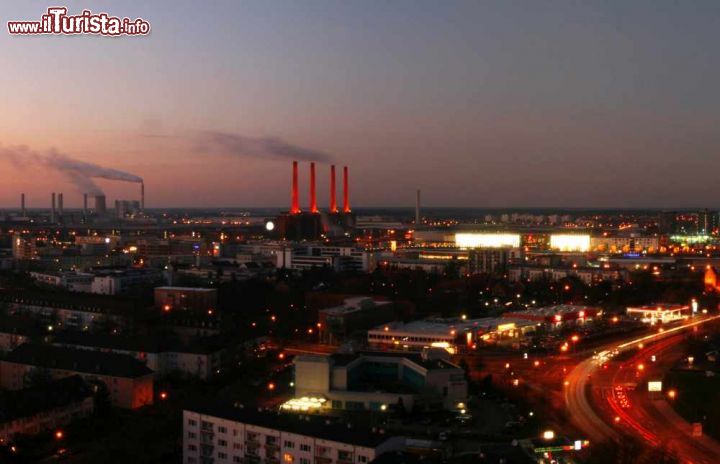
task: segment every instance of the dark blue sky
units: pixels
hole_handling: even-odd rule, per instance
[[[630,207],[719,206],[712,193],[720,167],[718,121],[720,69],[720,1],[379,1],[260,0],[166,1],[122,1],[66,2],[72,13],[87,8],[120,16],[143,17],[152,23],[153,33],[145,38],[15,37],[0,33],[0,145],[25,144],[38,150],[54,147],[72,156],[130,171],[147,178],[149,205],[198,205],[274,206],[288,203],[289,162],[278,157],[207,151],[192,141],[199,132],[210,131],[247,137],[276,136],[290,144],[327,153],[339,164],[351,165],[353,204],[371,206],[412,204],[416,187],[422,189],[427,204],[455,206],[511,206]],[[3,169],[0,204],[14,204],[19,190],[30,192],[31,203],[45,203],[45,191],[66,189],[71,202],[80,198],[63,177],[50,173],[41,180],[9,166]],[[38,18],[50,3],[31,0],[5,0],[1,21]],[[126,195],[127,185],[105,184],[110,196]],[[321,203],[326,202],[325,166],[320,167]]]

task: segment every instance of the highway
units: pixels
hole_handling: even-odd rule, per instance
[[[616,441],[621,439],[623,434],[633,434],[639,436],[652,446],[657,446],[663,443],[671,445],[681,457],[682,462],[701,463],[711,463],[720,461],[720,446],[706,437],[699,439],[690,437],[687,424],[672,411],[664,401],[658,402],[659,408],[647,399],[647,394],[638,396],[646,399],[635,404],[633,408],[629,408],[623,387],[634,383],[645,384],[639,380],[638,365],[650,359],[653,354],[657,355],[676,346],[682,339],[681,334],[688,329],[720,319],[720,315],[692,319],[671,328],[661,329],[656,333],[605,346],[596,356],[583,360],[567,374],[564,394],[565,404],[573,424],[581,430],[591,442],[599,443],[608,440]],[[604,377],[609,379],[608,407],[612,414],[603,420],[603,411],[597,410],[589,398],[591,380],[601,382]],[[599,372],[600,367],[617,355],[628,350],[640,350],[630,360],[615,364],[611,372]],[[646,343],[651,346],[640,351]],[[611,392],[618,392],[621,399]]]

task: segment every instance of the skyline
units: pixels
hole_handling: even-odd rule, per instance
[[[54,149],[74,159],[132,173],[146,179],[149,208],[167,206],[283,207],[290,204],[290,157],[254,150],[238,143],[277,139],[318,161],[318,204],[327,205],[328,162],[350,166],[352,202],[354,207],[413,206],[416,188],[423,190],[423,205],[489,208],[641,208],[718,207],[707,193],[719,165],[716,109],[720,98],[714,84],[720,76],[720,62],[712,46],[720,37],[716,28],[720,7],[711,1],[682,5],[669,2],[592,2],[584,5],[456,2],[451,5],[422,2],[367,3],[217,2],[199,7],[190,2],[64,2],[73,14],[84,8],[148,20],[153,25],[150,36],[126,38],[0,36],[0,85],[5,109],[0,114],[0,147],[23,146],[41,153]],[[61,173],[42,170],[40,180],[31,167],[18,168],[6,159],[1,161],[0,208],[16,207],[21,192],[27,193],[28,207],[46,207],[51,191],[64,192],[67,208],[82,204],[82,193]],[[3,20],[37,19],[49,5],[40,1],[13,2],[4,9]],[[133,185],[99,181],[109,198],[133,198]],[[301,162],[301,192],[307,189],[308,166]]]

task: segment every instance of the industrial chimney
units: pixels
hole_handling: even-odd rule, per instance
[[[343,172],[343,213],[351,213],[350,206],[349,196],[348,173],[348,167],[344,165]]]
[[[298,162],[293,160],[292,185],[292,198],[291,211],[290,209],[291,214],[299,214],[300,212],[298,190]]]
[[[21,215],[22,217],[26,217],[25,197],[25,194],[23,193],[21,193]]]
[[[310,213],[318,213],[317,203],[316,196],[316,186],[315,167],[315,163],[311,161],[310,166]]]
[[[51,209],[50,222],[55,224],[56,220],[56,196],[55,192],[52,192],[51,197]]]
[[[421,213],[420,215],[421,196],[421,192],[419,188],[416,192],[416,198],[415,219],[415,225],[418,226],[420,225],[420,221]]]
[[[96,195],[95,198],[95,210],[96,214],[101,215],[105,215],[107,211],[106,208],[106,199],[105,195],[100,194],[102,195]]]
[[[140,207],[141,211],[144,211],[145,207],[145,193],[144,182],[141,182],[141,194]]]
[[[335,169],[335,165],[331,165],[330,180],[330,213],[336,213],[338,212],[336,196],[336,182]]]
[[[83,214],[84,218],[87,218],[88,216],[88,195],[89,194],[85,193],[83,195]]]
[[[59,193],[58,196],[58,215],[61,220],[64,214],[64,208],[63,193]]]

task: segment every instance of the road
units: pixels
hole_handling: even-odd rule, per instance
[[[718,462],[720,458],[720,448],[710,440],[697,440],[685,436],[688,427],[683,428],[677,419],[668,420],[668,406],[663,413],[643,400],[630,409],[626,390],[633,390],[633,384],[644,385],[645,379],[638,377],[644,374],[646,364],[652,356],[674,347],[682,338],[681,333],[696,326],[720,320],[720,316],[707,316],[683,322],[679,325],[644,336],[609,345],[600,350],[597,357],[583,360],[566,376],[565,403],[573,424],[584,432],[589,440],[596,443],[608,440],[617,441],[624,435],[638,435],[652,446],[670,442],[680,455],[683,462],[702,463]],[[603,384],[611,389],[607,395],[610,414],[597,408],[588,397],[591,382],[597,382],[601,388]],[[627,361],[612,363],[613,369],[606,373],[608,362],[615,355],[631,350],[639,351]]]

